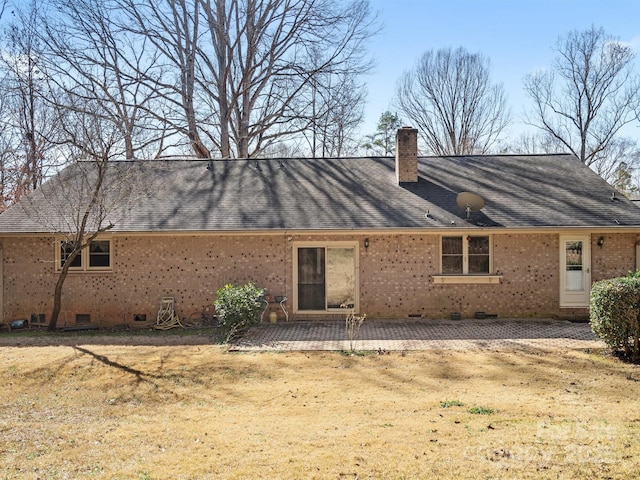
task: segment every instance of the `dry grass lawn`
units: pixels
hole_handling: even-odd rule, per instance
[[[543,478],[638,478],[640,467],[640,369],[599,352],[561,351],[433,351],[349,356],[339,353],[230,353],[215,345],[126,346],[120,345],[0,347],[0,381],[3,386],[0,423],[0,479],[37,479],[89,478],[102,479],[217,479],[280,478],[284,479]]]

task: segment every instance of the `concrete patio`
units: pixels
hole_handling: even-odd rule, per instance
[[[439,349],[523,349],[527,348],[546,349],[582,349],[607,347],[602,341],[595,339],[588,323],[574,323],[565,320],[545,319],[475,319],[455,321],[443,320],[408,319],[404,320],[366,320],[362,325],[358,336],[354,343],[354,350],[371,351],[397,351]],[[333,351],[350,350],[350,344],[343,321],[317,321],[312,322],[283,322],[275,324],[262,324],[253,328],[231,347],[236,351],[305,351],[316,350]]]

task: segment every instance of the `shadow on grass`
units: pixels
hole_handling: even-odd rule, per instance
[[[74,350],[85,354],[90,356],[104,364],[108,366],[116,368],[128,373],[135,375],[139,382],[148,381],[145,377],[151,377],[152,375],[147,374],[141,371],[119,363],[111,360],[106,356],[97,354],[88,349],[77,346],[73,346]]]
[[[67,332],[57,332],[53,333],[43,330],[25,330],[0,333],[0,346],[28,347],[41,346],[69,346],[73,347],[79,345],[116,345],[149,346],[195,345],[223,345],[226,337],[226,332],[219,328],[208,328],[204,327],[165,331],[151,329],[139,330],[98,330]]]

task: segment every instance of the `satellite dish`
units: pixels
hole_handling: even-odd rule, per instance
[[[484,199],[480,195],[470,192],[460,192],[456,198],[456,202],[459,208],[465,210],[466,214],[468,220],[472,211],[478,211],[483,208],[485,204]]]

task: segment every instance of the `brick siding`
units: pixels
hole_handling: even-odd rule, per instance
[[[492,234],[493,271],[503,276],[501,283],[493,285],[466,284],[462,285],[435,284],[432,276],[439,273],[440,236],[427,234],[372,234],[365,235],[247,235],[113,236],[112,272],[73,272],[66,278],[59,326],[74,325],[76,314],[90,314],[92,323],[100,325],[134,324],[134,314],[145,314],[149,323],[154,322],[161,296],[175,296],[177,311],[181,318],[199,318],[200,312],[212,303],[217,289],[227,283],[243,283],[250,281],[267,288],[271,295],[285,295],[293,299],[293,243],[307,241],[357,241],[359,245],[359,272],[360,310],[370,318],[404,318],[415,315],[431,318],[447,318],[452,311],[460,311],[465,318],[479,311],[496,314],[500,317],[542,317],[585,314],[586,310],[564,310],[559,308],[559,236],[555,234]],[[4,319],[30,318],[31,313],[51,314],[53,290],[57,276],[54,263],[56,244],[53,237],[7,238],[1,240],[4,258]],[[635,244],[640,238],[637,234],[607,234],[602,248],[597,246],[598,235],[592,235],[592,280],[622,275],[635,268]],[[295,315],[292,311],[289,319],[333,318],[337,315]],[[369,238],[369,248],[365,250],[362,242]],[[271,309],[284,317],[275,304]]]

